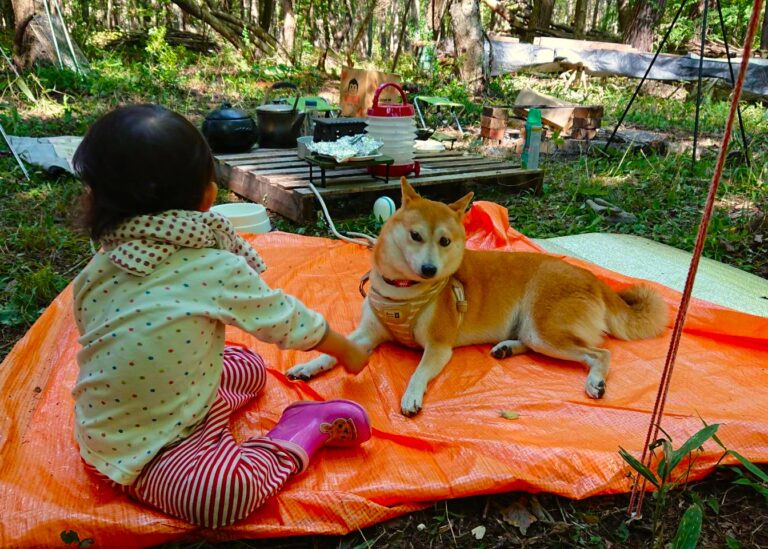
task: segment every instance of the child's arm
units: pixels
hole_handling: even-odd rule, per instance
[[[362,347],[333,330],[328,326],[326,333],[322,340],[313,349],[332,356],[339,360],[342,363],[346,370],[352,373],[359,373],[365,366],[368,360],[368,352]]]
[[[309,308],[297,298],[278,289],[270,288],[253,269],[248,266],[242,257],[228,254],[218,260],[217,270],[228,273],[219,280],[220,290],[217,300],[217,311],[212,315],[225,324],[234,325],[250,333],[262,341],[274,344],[282,349],[315,350],[334,356],[351,371],[358,372],[364,367],[367,359],[367,351],[330,328],[322,314]]]

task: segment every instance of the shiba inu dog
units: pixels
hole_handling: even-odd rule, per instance
[[[364,303],[361,322],[349,337],[372,351],[382,342],[393,341],[423,350],[423,354],[401,401],[401,412],[408,417],[420,412],[428,383],[439,374],[450,359],[455,347],[477,344],[493,344],[491,354],[497,358],[509,357],[530,350],[555,358],[579,362],[587,366],[586,394],[593,398],[604,397],[611,352],[598,346],[606,333],[625,340],[658,336],[667,324],[668,314],[666,305],[658,293],[648,286],[636,285],[616,293],[590,272],[549,255],[537,253],[465,250],[465,232],[462,221],[472,193],[448,205],[420,197],[405,179],[401,178],[402,205],[384,225],[374,248],[369,291]],[[335,366],[335,358],[323,355],[313,360],[291,368],[286,374],[293,379],[308,379]]]

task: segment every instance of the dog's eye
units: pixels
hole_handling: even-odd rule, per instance
[[[421,242],[422,241],[422,237],[419,233],[415,231],[411,231],[410,235],[413,240],[417,242]]]
[[[442,237],[439,241],[439,243],[442,247],[446,247],[451,244],[451,240],[446,237]]]

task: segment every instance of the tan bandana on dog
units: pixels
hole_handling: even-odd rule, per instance
[[[116,228],[105,233],[100,241],[110,261],[118,267],[136,276],[145,276],[153,272],[156,267],[181,248],[213,248],[225,250],[243,257],[253,269],[260,273],[266,270],[263,260],[243,238],[239,236],[230,221],[217,213],[182,210],[170,210],[159,214],[138,216],[128,220]]]

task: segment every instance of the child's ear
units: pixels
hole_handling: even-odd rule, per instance
[[[197,211],[206,212],[212,207],[215,202],[217,195],[218,191],[218,187],[215,182],[211,181],[203,193],[203,197]]]

